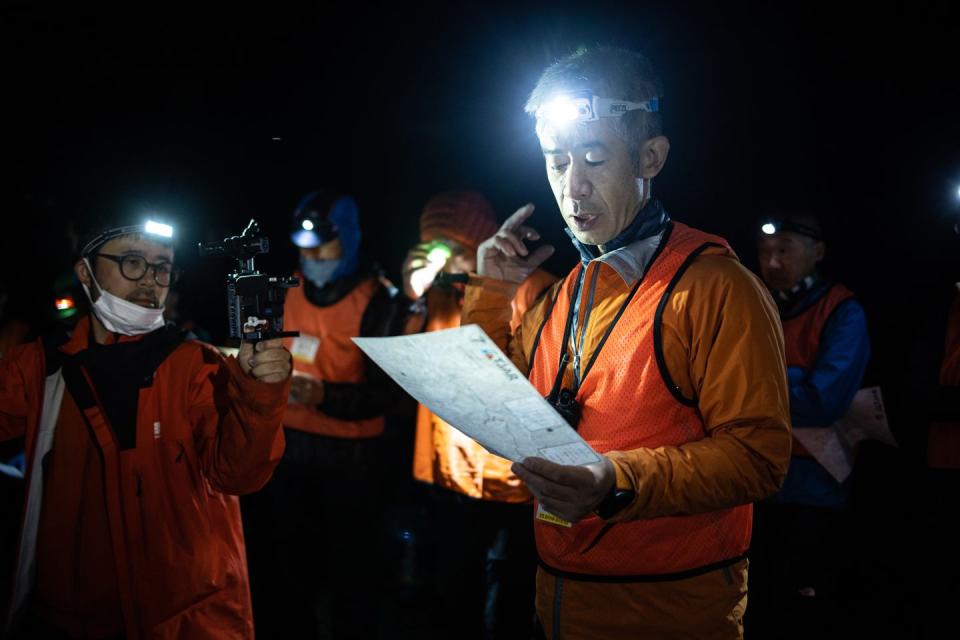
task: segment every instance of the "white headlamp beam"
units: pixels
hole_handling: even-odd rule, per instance
[[[173,227],[169,225],[149,220],[144,224],[144,231],[148,234],[160,236],[166,238],[173,238]]]
[[[545,120],[555,124],[568,124],[574,122],[590,122],[605,118],[619,117],[628,112],[638,110],[651,113],[659,111],[659,98],[638,102],[616,99],[598,97],[588,91],[557,95],[539,108],[535,115],[538,120]]]
[[[166,239],[172,239],[174,231],[172,226],[154,221],[148,220],[143,224],[113,228],[103,232],[85,245],[81,252],[81,256],[86,256],[95,249],[112,239],[129,234],[141,233],[155,236]]]

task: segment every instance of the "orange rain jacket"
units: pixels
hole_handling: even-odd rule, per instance
[[[74,362],[89,348],[90,320],[83,318],[68,341],[57,347],[41,340],[15,348],[0,361],[0,439],[25,438],[27,460],[26,495],[11,620],[33,603],[35,615],[73,635],[95,635],[91,620],[106,624],[119,621],[127,638],[253,638],[253,629],[243,535],[237,495],[255,491],[266,483],[283,452],[282,418],[290,383],[265,384],[255,381],[242,371],[234,358],[223,359],[214,349],[196,342],[180,342],[140,384],[138,401],[127,444],[102,413],[99,399],[107,390],[91,387],[78,398],[65,387],[65,371],[55,361]],[[91,381],[88,367],[82,364],[74,371]],[[87,553],[83,543],[92,540],[100,553]],[[111,594],[119,601],[96,600],[95,594]],[[84,606],[100,604],[99,611],[84,610]],[[148,337],[143,337],[121,338],[121,344]],[[103,530],[109,535],[89,538]]]
[[[531,501],[530,493],[510,470],[511,462],[488,452],[480,445],[436,416],[421,404],[418,409],[414,459],[414,477],[418,480],[437,485],[473,498],[510,503],[523,503]],[[428,332],[460,327],[461,294],[434,287],[427,294],[427,316],[424,330]],[[536,270],[518,289],[510,302],[513,326],[517,326],[523,315],[557,278],[544,270]]]
[[[589,362],[633,286],[640,281],[635,301],[644,300],[646,291],[663,283],[643,281],[647,271],[671,282],[655,306],[657,313],[638,340],[653,334],[656,347],[642,350],[650,360],[631,367],[659,378],[678,404],[692,410],[701,425],[700,436],[676,440],[668,429],[659,443],[654,434],[646,434],[644,446],[625,451],[607,450],[603,428],[641,429],[645,426],[625,424],[596,415],[587,441],[614,461],[617,488],[634,490],[635,499],[608,522],[614,531],[619,523],[647,520],[651,533],[670,538],[671,527],[656,526],[657,520],[673,520],[681,525],[685,517],[727,510],[766,497],[778,489],[787,471],[791,441],[783,340],[778,313],[764,286],[743,267],[721,240],[718,246],[701,246],[715,239],[672,222],[664,232],[596,258],[582,299],[593,303],[582,302],[577,324],[580,328],[589,305],[590,317],[580,362]],[[573,570],[549,573],[540,568],[536,609],[549,637],[595,638],[598,630],[635,634],[645,630],[652,637],[713,637],[704,630],[726,628],[715,637],[739,637],[746,594],[746,562],[735,557],[722,568],[684,566],[684,558],[650,558],[649,566],[666,563],[668,573],[644,576],[580,576],[575,553],[565,564]],[[558,284],[526,314],[520,327],[511,333],[509,304],[516,286],[475,276],[467,288],[463,321],[479,324],[504,350],[520,370],[528,372],[536,340],[563,285]],[[643,403],[631,395],[637,382],[600,369],[587,374],[582,391],[587,391],[591,376],[601,376],[607,391],[616,395],[613,401],[596,399],[612,412],[618,399]],[[670,541],[617,536],[619,547],[609,553],[644,556],[648,545],[670,549]],[[613,333],[603,349],[633,349],[630,335]],[[717,607],[691,606],[686,591],[725,605]],[[658,269],[656,263],[678,251],[684,253],[672,269]],[[574,529],[596,527],[593,517],[574,525]],[[736,525],[747,528],[739,551],[749,543],[749,522]],[[568,366],[563,386],[570,388],[574,369]],[[700,553],[674,549],[693,561]],[[592,573],[610,561],[590,563]],[[580,398],[586,421],[588,398]],[[656,611],[659,622],[651,620],[650,611]],[[579,264],[567,278],[576,277]]]

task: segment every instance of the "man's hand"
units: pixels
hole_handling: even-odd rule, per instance
[[[259,381],[268,383],[283,382],[289,377],[292,369],[292,362],[290,352],[283,347],[282,340],[276,339],[254,343],[246,342],[241,343],[237,359],[243,371]]]
[[[408,252],[402,267],[402,277],[404,293],[410,298],[414,300],[418,299],[425,294],[432,284],[438,273],[443,269],[445,262],[436,260],[432,261],[428,259],[431,243],[423,243],[415,246]]]
[[[603,500],[615,483],[616,474],[612,461],[604,456],[600,462],[584,466],[560,465],[538,457],[528,457],[521,463],[514,463],[511,469],[527,486],[537,498],[544,509],[570,522],[576,522],[591,514]]]
[[[323,382],[320,380],[301,375],[295,375],[291,382],[290,395],[290,401],[306,405],[316,406],[321,404],[325,397],[325,388]]]
[[[534,204],[527,204],[519,209],[507,219],[495,235],[481,243],[477,252],[478,275],[520,284],[554,252],[554,247],[550,245],[540,246],[531,253],[525,245],[525,241],[530,240],[535,241],[540,239],[540,234],[534,229],[522,224],[534,212]]]

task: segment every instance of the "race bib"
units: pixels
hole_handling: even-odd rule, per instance
[[[313,364],[321,341],[318,337],[302,335],[294,338],[290,349],[292,357],[297,361],[309,364]]]

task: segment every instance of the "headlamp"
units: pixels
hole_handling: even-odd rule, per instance
[[[783,232],[791,232],[806,236],[818,241],[822,239],[822,234],[820,230],[812,226],[787,219],[769,219],[764,221],[760,228],[761,232],[766,235],[772,235]]]
[[[659,111],[659,98],[638,102],[600,97],[593,94],[591,90],[558,94],[538,108],[535,115],[538,120],[543,120],[555,125],[565,125],[575,122],[590,122],[605,118],[619,117],[628,112],[638,110],[651,113]]]
[[[105,230],[87,243],[81,251],[81,256],[85,257],[107,242],[118,237],[133,234],[140,234],[153,237],[161,242],[169,242],[173,237],[174,231],[173,226],[151,220],[147,220],[142,224],[117,227]]]
[[[435,264],[442,264],[447,262],[452,257],[453,253],[451,249],[445,244],[438,242],[433,242],[427,256],[427,262]]]

